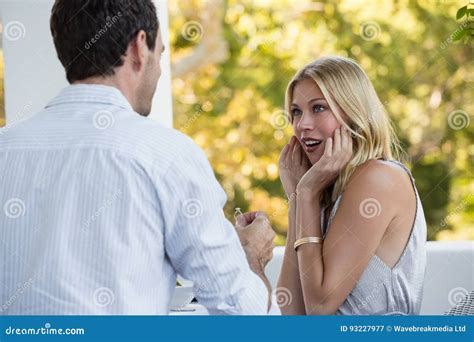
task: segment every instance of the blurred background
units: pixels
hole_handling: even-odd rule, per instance
[[[457,12],[469,1],[406,1],[386,0],[374,2],[349,0],[333,1],[232,1],[202,1],[182,0],[169,2],[170,38],[173,84],[174,127],[193,138],[205,151],[229,199],[225,211],[231,221],[237,207],[242,211],[265,210],[278,234],[277,244],[284,244],[287,224],[287,203],[279,180],[278,161],[280,151],[292,135],[292,130],[283,108],[286,86],[295,72],[306,64],[323,55],[339,55],[353,58],[366,70],[389,114],[406,151],[419,191],[429,228],[428,240],[474,240],[474,153],[472,116],[473,110],[473,45],[463,35],[470,10],[457,19]],[[4,126],[3,57],[0,53],[0,126]]]

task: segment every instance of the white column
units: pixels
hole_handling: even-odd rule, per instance
[[[169,36],[168,4],[168,0],[153,0],[157,8],[158,15],[163,42],[165,46],[165,51],[162,57],[161,62],[162,74],[158,84],[157,90],[154,97],[152,110],[150,117],[159,122],[169,127],[173,127],[172,87],[171,89],[171,70]]]
[[[51,34],[49,21],[52,7],[54,0],[0,0],[0,13],[3,25],[3,45],[5,69],[4,77],[6,116],[7,124],[24,118],[40,110],[64,87],[68,84],[65,76],[65,72],[57,57]],[[172,108],[170,58],[168,24],[167,0],[154,0],[157,6],[160,23],[160,28],[166,48],[162,61],[162,75],[153,102],[151,118],[167,126],[172,126]]]

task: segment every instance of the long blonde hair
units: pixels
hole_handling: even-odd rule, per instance
[[[295,85],[301,80],[312,79],[319,87],[338,122],[352,134],[353,140],[353,157],[341,172],[335,183],[323,191],[320,203],[325,207],[329,206],[344,191],[349,179],[356,167],[371,159],[396,160],[404,159],[404,154],[384,107],[364,70],[354,61],[348,58],[336,56],[329,56],[320,58],[309,64],[296,73],[288,86],[285,99],[285,106],[287,113],[291,113],[290,109]],[[341,110],[347,115],[348,123],[343,120]],[[292,123],[294,118],[289,114]]]

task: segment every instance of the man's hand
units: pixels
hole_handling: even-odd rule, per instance
[[[236,216],[236,230],[247,257],[250,266],[255,273],[263,273],[265,267],[272,258],[273,257],[274,239],[276,235],[272,228],[269,220],[266,214],[262,212],[250,212]]]
[[[273,257],[274,239],[276,235],[271,226],[268,218],[266,214],[262,212],[249,212],[236,217],[236,230],[244,250],[251,269],[255,273],[261,278],[268,290],[268,311],[270,311],[272,302],[271,296],[272,294],[272,288],[270,283],[264,272],[265,267]]]

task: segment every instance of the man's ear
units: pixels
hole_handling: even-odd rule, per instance
[[[134,71],[140,71],[147,62],[148,58],[149,58],[148,47],[146,40],[146,33],[142,30],[137,33],[135,38],[130,42],[128,49],[128,53],[127,53],[130,57],[132,63],[132,67]]]

